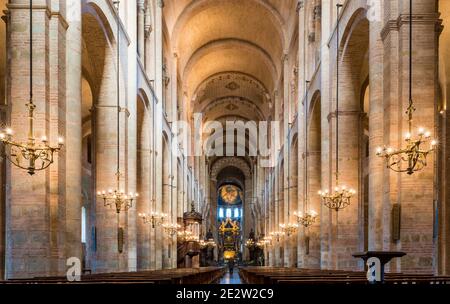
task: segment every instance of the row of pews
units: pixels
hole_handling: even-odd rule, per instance
[[[225,273],[225,267],[203,267],[198,269],[187,268],[177,269],[154,270],[150,271],[107,273],[103,273],[82,275],[80,281],[69,282],[67,278],[59,276],[51,277],[38,277],[30,279],[16,279],[4,281],[0,281],[0,284],[64,284],[68,283],[73,284],[209,284],[217,282]]]
[[[369,284],[366,278],[366,272],[358,271],[323,270],[287,268],[273,267],[239,267],[239,274],[242,280],[248,284],[288,284],[292,285],[347,284]],[[435,276],[431,274],[414,274],[392,273],[385,273],[385,284],[450,284],[450,276]]]

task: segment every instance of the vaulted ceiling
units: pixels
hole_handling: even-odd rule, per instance
[[[164,5],[164,22],[170,44],[178,58],[178,74],[194,112],[202,112],[204,120],[240,119],[246,121],[259,121],[268,120],[274,110],[272,96],[282,76],[282,60],[285,50],[289,44],[287,24],[292,24],[289,18],[295,18],[297,1],[293,0],[165,0]]]

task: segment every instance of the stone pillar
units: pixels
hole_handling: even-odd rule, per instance
[[[6,245],[6,278],[13,278],[52,275],[60,274],[63,266],[65,228],[63,224],[65,220],[65,191],[57,191],[65,188],[65,151],[61,151],[55,158],[51,168],[31,176],[24,170],[8,164],[7,175],[10,185],[6,193],[6,234],[8,238]],[[59,13],[59,7],[48,7],[46,1],[35,1],[33,11],[33,80],[35,111],[34,127],[36,137],[47,136],[52,145],[56,145],[58,135],[65,136],[65,113],[66,109],[65,72],[65,21]],[[11,105],[11,127],[14,131],[14,139],[24,141],[27,137],[28,124],[26,120],[28,110],[24,105],[29,102],[29,92],[28,88],[29,78],[29,2],[15,0],[8,3],[8,41],[9,91],[7,97]],[[55,15],[50,15],[47,11],[53,11]]]
[[[309,211],[315,211],[319,214],[314,224],[305,230],[305,237],[307,237],[309,241],[309,253],[305,255],[305,260],[304,268],[316,269],[320,268],[321,251],[320,242],[321,242],[320,238],[321,228],[320,230],[321,220],[320,214],[322,203],[317,191],[321,190],[320,175],[321,156],[320,152],[310,148],[308,152],[308,207]],[[305,247],[306,239],[303,239],[302,247]],[[315,110],[320,111],[320,107]],[[321,126],[320,125],[320,121],[316,122]],[[320,141],[320,137],[316,140]]]
[[[437,164],[438,173],[437,177],[438,181],[439,197],[437,206],[439,211],[439,216],[437,219],[439,225],[437,253],[438,262],[437,265],[439,274],[446,275],[450,274],[450,225],[446,224],[450,222],[450,135],[450,95],[448,83],[449,83],[449,71],[450,56],[448,56],[450,46],[448,42],[450,38],[450,2],[446,1],[439,1],[440,18],[443,19],[443,31],[440,37],[439,48],[439,73],[441,92],[440,108],[439,109],[440,119],[439,124],[440,132],[438,140],[439,146],[439,161]]]
[[[125,34],[122,34],[121,45],[121,50],[122,54],[126,54],[125,59],[127,63],[125,64],[127,76],[123,78],[125,85],[123,92],[126,96],[124,102],[124,106],[127,111],[127,115],[121,116],[126,127],[125,150],[126,181],[124,187],[127,192],[137,192],[136,189],[137,182],[136,178],[137,174],[136,164],[137,160],[137,94],[138,90],[137,85],[137,61],[138,36],[136,20],[137,12],[137,7],[135,1],[126,1],[124,7],[126,14],[126,30],[129,40],[123,39]],[[126,232],[127,260],[127,271],[136,271],[137,265],[137,241],[136,237],[137,233],[137,210],[134,205],[125,215],[125,222],[127,226]]]
[[[327,101],[331,99],[331,92],[328,88],[330,87],[330,56],[332,55],[328,46],[328,39],[331,34],[331,30],[334,24],[335,20],[332,8],[333,1],[329,0],[322,0],[322,23],[321,74],[321,88],[322,100]],[[331,152],[330,145],[331,136],[329,123],[327,117],[331,110],[329,102],[324,102],[321,106],[321,188],[326,189],[330,187],[331,183],[331,170],[329,158]],[[331,211],[322,204],[321,205],[321,233],[320,237],[321,241],[321,269],[331,269],[333,266],[331,256]]]
[[[380,15],[380,20],[374,19],[369,24],[369,77],[370,81],[369,102],[369,169],[369,211],[368,244],[369,250],[381,251],[386,249],[384,236],[390,234],[390,221],[385,211],[390,209],[388,204],[383,200],[385,163],[377,156],[375,152],[377,148],[383,146],[383,128],[384,118],[383,89],[383,43],[381,34],[383,23]],[[381,6],[379,11],[381,15]],[[372,8],[377,10],[377,7]]]
[[[385,234],[383,239],[390,239],[389,243],[384,246],[392,250],[400,249],[408,255],[389,264],[391,270],[406,272],[432,272],[435,261],[433,257],[435,243],[433,234],[435,195],[435,178],[434,154],[430,154],[427,160],[428,166],[422,170],[411,175],[395,173],[385,168],[384,175],[385,186],[383,199],[385,206],[384,217],[390,218],[391,209],[393,204],[399,204],[401,208],[401,221],[400,240],[394,242],[390,236]],[[382,33],[384,45],[384,72],[383,76],[384,100],[384,143],[388,146],[399,148],[405,145],[403,139],[408,127],[405,112],[408,106],[409,72],[409,1],[386,1],[384,11],[388,12],[385,17],[385,27]],[[433,132],[436,126],[437,74],[437,68],[438,40],[440,28],[440,24],[436,1],[414,0],[413,8],[413,98],[416,109],[414,116],[413,136],[417,136],[417,127],[423,127]],[[396,20],[394,27],[392,20]]]
[[[144,33],[145,27],[145,0],[138,0],[137,3],[137,36],[138,54],[143,62],[145,62],[145,31]],[[135,18],[130,18],[133,19]]]
[[[331,171],[333,176],[332,182],[333,188],[337,185],[334,177],[336,173],[336,162],[338,162],[339,168],[339,187],[344,185],[349,188],[358,189],[359,183],[359,142],[360,134],[359,130],[360,122],[360,96],[355,92],[354,85],[354,76],[352,68],[359,63],[353,61],[354,45],[350,45],[348,49],[350,53],[339,59],[339,112],[336,116],[336,84],[332,85],[333,91],[333,106],[328,117],[332,129],[330,138],[332,145],[330,158],[332,167]],[[337,212],[333,211],[333,218],[335,229],[333,236],[336,245],[333,249],[333,254],[334,262],[338,269],[356,270],[358,265],[358,260],[352,257],[352,253],[359,252],[359,219],[360,211],[359,198],[359,193],[353,196],[349,206]],[[338,132],[336,129],[337,117],[339,120],[339,127]],[[336,149],[339,149],[339,159],[336,159]],[[332,73],[336,74],[336,60]],[[336,131],[339,135],[339,142],[336,142]],[[333,48],[335,53],[336,47]]]
[[[150,151],[151,147],[150,138],[150,132],[152,131],[151,122],[151,118],[147,110],[142,103],[142,112],[138,110],[138,130],[137,134],[138,138],[137,153],[137,191],[139,194],[136,204],[136,212],[149,214],[151,211],[151,194],[150,190],[152,185],[151,174],[151,155]],[[151,269],[151,259],[150,236],[153,229],[151,224],[145,224],[141,218],[137,218],[137,270],[146,270]],[[138,102],[142,102],[140,99]]]
[[[6,100],[6,85],[7,45],[7,24],[8,16],[6,12],[5,15],[1,14],[0,27],[0,105],[0,128],[3,129],[9,124],[9,113]],[[0,190],[0,280],[5,280],[5,263],[6,227],[6,172],[7,162],[5,158],[1,156],[0,161],[0,182],[2,186]],[[6,3],[2,3],[0,6],[0,12],[6,11]]]
[[[82,195],[82,123],[81,102],[82,98],[81,94],[82,54],[82,32],[81,3],[77,0],[69,0],[67,3],[67,22],[69,26],[67,30],[67,34],[66,77],[67,81],[66,86],[67,97],[66,110],[66,132],[65,136],[66,148],[66,157],[71,160],[66,163],[65,177],[66,181],[66,200],[68,203],[66,209],[66,241],[65,258],[76,257],[82,260],[81,235],[81,217]]]
[[[162,199],[162,192],[163,188],[162,183],[162,141],[163,107],[163,73],[162,69],[163,63],[163,50],[162,21],[163,1],[159,0],[156,0],[155,13],[154,40],[155,38],[154,71],[154,90],[157,98],[155,124],[155,142],[156,164],[156,189],[155,187],[156,209],[157,212],[163,212]],[[162,269],[163,265],[162,254],[163,256],[163,230],[160,226],[155,229],[155,269]]]
[[[116,179],[117,165],[117,115],[116,62],[116,50],[117,44],[112,48],[106,48],[105,53],[104,70],[99,93],[98,102],[95,108],[96,134],[95,138],[96,146],[96,183],[98,191],[118,188]],[[96,197],[96,236],[97,236],[95,261],[93,267],[95,272],[100,272],[125,271],[123,264],[127,257],[127,248],[125,242],[122,254],[118,252],[118,225],[122,226],[123,222],[123,214],[120,215],[120,223],[118,223],[117,214],[113,208],[105,207],[102,198]],[[121,121],[122,127],[120,128],[121,136],[121,178],[119,187],[125,190],[124,157],[124,151],[123,147],[125,131],[123,127],[125,115],[121,113]],[[122,87],[122,97],[125,95]]]

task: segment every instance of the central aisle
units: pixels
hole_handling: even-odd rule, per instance
[[[224,276],[220,279],[219,284],[243,284],[236,268],[233,272],[233,274],[231,274],[228,272],[226,272]]]

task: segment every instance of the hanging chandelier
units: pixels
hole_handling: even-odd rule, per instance
[[[282,231],[285,235],[289,237],[290,236],[296,232],[298,228],[298,224],[294,223],[288,223],[286,224],[281,224],[279,225]]]
[[[138,216],[143,219],[144,223],[147,224],[151,224],[152,228],[154,228],[163,224],[168,215],[164,213],[161,213],[152,211],[150,214],[143,213],[139,213]]]
[[[39,143],[34,134],[34,111],[36,106],[33,102],[33,34],[33,20],[32,16],[33,8],[33,1],[30,0],[29,12],[30,14],[30,49],[29,58],[30,76],[29,101],[26,105],[28,112],[28,138],[26,142],[14,141],[12,129],[8,128],[3,132],[0,133],[0,141],[4,143],[6,150],[10,152],[5,154],[7,159],[16,167],[26,170],[29,175],[34,175],[36,171],[42,171],[49,167],[54,161],[54,155],[61,150],[63,143],[63,139],[59,137],[57,146],[51,146],[46,136],[44,134]]]
[[[215,239],[210,238],[210,239],[205,240],[201,240],[200,239],[199,244],[202,249],[207,248],[213,248],[217,246],[214,240]]]
[[[281,231],[274,231],[270,233],[271,238],[272,236],[272,241],[273,239],[276,240],[278,242],[279,242],[281,238],[285,235],[285,232]]]
[[[254,248],[255,246],[255,241],[252,239],[248,239],[245,244],[246,247],[249,248]]]
[[[181,227],[179,224],[173,223],[164,223],[166,224],[162,224],[162,226],[165,232],[171,237],[175,236],[176,235],[178,231]]]
[[[260,240],[256,242],[256,247],[262,249],[264,249],[267,243],[263,240]]]
[[[328,191],[330,190],[319,191],[318,193],[321,197],[324,204],[327,208],[332,209],[338,212],[340,210],[345,208],[350,205],[351,199],[356,193],[355,189],[348,188],[344,185],[341,186],[339,183],[339,41],[340,38],[339,33],[339,27],[340,23],[339,14],[340,9],[342,6],[341,4],[337,4],[337,24],[336,31],[337,35],[336,40],[336,52],[337,56],[336,65],[336,69],[337,73],[336,78],[336,153],[336,162],[335,185],[334,190]]]
[[[318,215],[317,212],[313,211],[309,211],[311,212],[304,212],[306,213],[298,212],[294,212],[294,214],[296,217],[299,224],[306,228],[310,227],[310,226],[316,222],[317,216]]]
[[[131,192],[127,195],[123,190],[119,190],[120,188],[120,179],[121,175],[120,168],[120,113],[121,109],[120,104],[120,23],[118,20],[117,23],[117,84],[116,82],[117,88],[117,131],[117,161],[116,182],[117,188],[113,190],[113,189],[98,191],[97,193],[100,198],[104,200],[104,206],[107,207],[115,206],[116,212],[118,215],[122,211],[128,211],[132,206],[133,200],[138,197],[138,193]],[[117,10],[117,14],[119,14],[119,5],[120,1],[115,1],[116,6]]]
[[[181,230],[183,231],[178,231],[178,240],[182,242],[183,242],[193,237],[193,233],[191,231],[185,230]]]
[[[262,242],[263,242],[267,245],[270,245],[272,242],[272,236],[264,236]]]
[[[431,133],[423,128],[418,128],[417,135],[414,139],[413,137],[412,130],[413,114],[416,110],[412,96],[412,65],[413,67],[412,54],[413,24],[412,17],[412,0],[410,0],[409,24],[410,28],[409,45],[409,103],[406,113],[408,116],[408,131],[404,137],[406,144],[405,148],[396,149],[389,147],[378,147],[376,151],[377,156],[385,158],[387,168],[397,172],[404,172],[410,175],[417,171],[421,170],[427,166],[427,158],[428,154],[434,151],[437,144],[436,140],[431,139]]]

